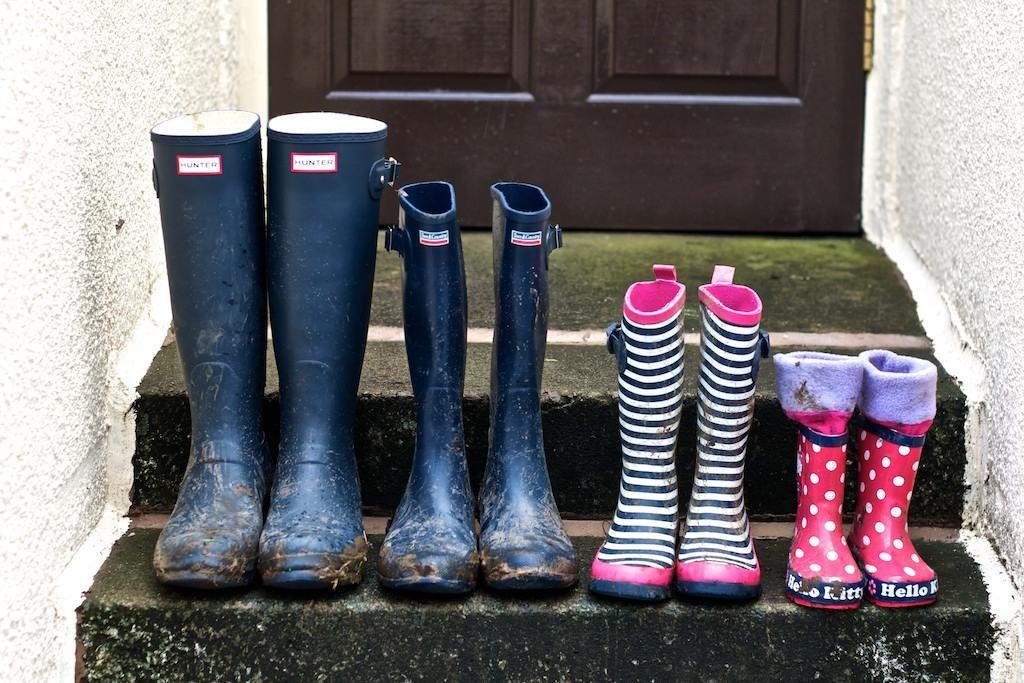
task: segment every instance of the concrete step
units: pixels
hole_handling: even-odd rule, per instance
[[[754,603],[726,605],[673,600],[660,606],[640,605],[597,599],[588,594],[586,572],[578,588],[558,595],[509,597],[482,590],[466,598],[451,600],[412,599],[388,593],[377,587],[372,561],[366,581],[351,592],[327,596],[292,596],[259,588],[216,594],[171,590],[154,582],[150,561],[158,529],[133,529],[116,544],[79,611],[78,631],[86,680],[196,681],[201,680],[510,680],[620,681],[659,680],[988,680],[993,638],[988,597],[977,565],[957,542],[921,541],[916,546],[939,573],[942,599],[931,607],[888,611],[866,604],[856,611],[836,613],[797,607],[783,597],[783,579],[788,541],[762,539],[758,545],[764,572],[764,596]],[[600,538],[574,539],[586,566]]]
[[[545,442],[554,489],[562,513],[570,518],[610,518],[616,498],[620,458],[615,393],[616,365],[604,349],[602,329],[620,316],[622,291],[632,281],[648,278],[652,261],[679,263],[680,277],[689,285],[686,332],[696,333],[696,288],[707,280],[715,261],[736,264],[738,281],[757,288],[765,304],[764,328],[772,333],[778,351],[817,347],[851,354],[873,345],[898,346],[901,352],[930,356],[913,304],[893,265],[863,240],[631,235],[568,233],[568,249],[551,256],[552,311],[543,396]],[[390,340],[401,330],[400,275],[396,258],[383,254],[378,263],[371,337],[364,366],[357,417],[357,442],[364,502],[369,512],[386,514],[396,506],[406,483],[415,434],[414,411],[403,342]],[[172,343],[159,353],[139,390],[133,505],[136,513],[171,509],[187,459],[189,435],[188,410],[176,350]],[[965,490],[965,398],[949,375],[940,372],[939,413],[927,442],[910,519],[915,524],[959,526]],[[753,519],[787,519],[795,511],[795,431],[782,414],[773,390],[774,374],[771,362],[764,362],[759,380],[755,426],[750,441],[747,500]],[[469,344],[465,404],[467,451],[474,483],[479,483],[486,457],[489,407],[490,346],[486,342]],[[493,313],[489,233],[468,233],[464,239],[470,295],[470,339],[488,339]],[[687,348],[684,399],[678,458],[683,489],[689,486],[695,454],[697,347],[692,343]],[[267,364],[267,426],[271,442],[277,444],[278,381],[272,353]]]

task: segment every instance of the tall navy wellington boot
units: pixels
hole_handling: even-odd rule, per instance
[[[490,448],[480,495],[481,558],[486,584],[499,589],[551,589],[572,586],[578,578],[578,561],[559,515],[551,489],[543,445],[540,406],[541,381],[548,325],[548,255],[562,244],[560,228],[547,224],[552,206],[540,187],[516,183],[497,183],[490,188],[494,199],[493,247],[496,314],[492,360]]]
[[[467,311],[465,276],[460,233],[457,225],[454,190],[447,182],[425,182],[405,186],[400,193],[400,227],[387,231],[387,250],[399,252],[404,261],[403,303],[406,347],[417,412],[417,434],[412,470],[405,492],[380,551],[378,565],[379,583],[389,588],[418,592],[456,594],[473,590],[479,565],[473,513],[473,500],[465,454],[462,407],[466,353]]]
[[[369,548],[364,533],[353,437],[354,411],[368,328],[379,219],[379,197],[385,185],[394,180],[395,162],[385,157],[386,124],[370,119],[333,113],[303,113],[275,117],[268,125],[268,267],[271,325],[281,393],[281,439],[270,508],[260,544],[259,569],[264,584],[275,587],[307,589],[337,588],[360,582]]]
[[[263,273],[265,228],[259,117],[242,111],[211,111],[170,119],[151,129],[154,152],[153,179],[159,201],[175,333],[189,400],[192,430],[190,456],[175,508],[159,537],[154,556],[155,575],[162,583],[197,588],[218,588],[249,584],[255,567],[271,465],[262,430],[262,405],[265,379],[266,293]]]

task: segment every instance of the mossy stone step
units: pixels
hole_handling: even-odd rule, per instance
[[[697,331],[697,288],[709,281],[715,264],[736,266],[736,282],[756,289],[764,303],[763,326],[769,331],[873,333],[923,335],[915,305],[894,264],[865,239],[851,238],[713,236],[641,233],[604,233],[564,230],[565,248],[551,254],[549,276],[551,294],[550,329],[602,329],[620,317],[623,292],[630,283],[651,278],[651,264],[663,263],[676,265],[679,279],[687,285],[686,330]],[[467,280],[470,327],[493,327],[494,316],[491,233],[484,230],[463,233]],[[398,326],[402,325],[401,259],[384,251],[382,237],[377,260],[371,325]]]
[[[620,460],[614,359],[601,347],[549,345],[544,375],[543,427],[550,474],[561,513],[568,517],[610,519],[617,498]],[[364,505],[371,514],[390,514],[402,495],[410,467],[415,435],[415,417],[404,347],[395,341],[368,344],[358,409],[356,443]],[[142,385],[135,407],[137,415],[133,503],[136,512],[166,511],[172,508],[188,458],[189,416],[175,347],[169,345],[160,352]],[[753,427],[749,442],[746,499],[752,517],[758,520],[789,519],[795,512],[795,428],[785,417],[774,394],[773,364],[766,360],[761,366]],[[911,523],[959,527],[965,492],[963,476],[966,460],[964,433],[966,406],[964,396],[949,376],[941,372],[937,418],[927,440],[911,511]],[[468,457],[474,486],[481,480],[488,447],[490,345],[469,345],[464,411]],[[685,357],[684,399],[677,457],[681,489],[688,494],[695,458],[697,348],[689,347]],[[268,392],[265,414],[269,440],[276,447],[278,418],[277,376],[272,356],[267,360]],[[851,448],[848,481],[855,481]],[[847,511],[852,510],[853,485],[849,485]]]
[[[78,631],[86,680],[206,681],[363,680],[483,681],[820,680],[869,681],[908,680],[987,681],[994,638],[988,599],[978,567],[958,543],[920,542],[917,548],[939,573],[941,601],[927,608],[886,610],[866,604],[856,611],[830,612],[799,607],[784,599],[783,584],[787,542],[759,540],[765,592],[760,600],[744,604],[708,604],[675,599],[660,605],[639,605],[593,598],[586,590],[586,571],[576,589],[552,596],[508,597],[481,590],[467,598],[452,600],[412,599],[387,593],[376,585],[372,561],[365,583],[353,591],[329,596],[295,596],[258,589],[215,594],[171,590],[154,582],[150,559],[158,529],[132,530],[116,544],[79,611]],[[600,539],[576,538],[577,550],[586,567]]]

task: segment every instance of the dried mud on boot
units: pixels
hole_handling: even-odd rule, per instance
[[[364,577],[369,545],[364,537],[358,536],[345,546],[341,554],[324,553],[303,555],[287,555],[279,550],[264,556],[260,566],[260,572],[263,583],[270,585],[286,583],[289,575],[300,573],[314,577],[319,586],[310,585],[306,588],[333,590],[358,585]],[[296,562],[301,558],[308,558],[307,566],[295,567]]]

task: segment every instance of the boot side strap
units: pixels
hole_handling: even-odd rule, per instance
[[[557,225],[549,226],[547,228],[545,239],[545,247],[548,254],[555,250],[564,246],[563,243],[562,229]]]
[[[369,192],[374,199],[379,199],[384,188],[389,186],[393,187],[398,180],[400,167],[401,163],[392,157],[378,159],[371,168],[369,175]]]
[[[759,330],[758,335],[758,351],[754,355],[751,375],[752,381],[756,382],[759,372],[761,358],[766,358],[770,355],[771,349],[769,334],[763,330]]]
[[[616,356],[618,367],[620,374],[626,370],[627,362],[626,346],[622,336],[622,328],[621,323],[617,322],[610,325],[606,331],[608,352]]]
[[[388,226],[385,231],[385,241],[384,245],[387,252],[395,252],[404,258],[406,251],[406,246],[408,235],[406,231],[401,226]]]

